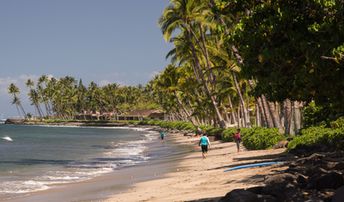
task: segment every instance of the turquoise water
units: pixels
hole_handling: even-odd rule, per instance
[[[145,129],[113,128],[70,127],[25,126],[13,125],[6,125],[0,124],[0,195],[17,194],[47,189],[54,185],[78,181],[82,181],[123,167],[135,165],[147,161],[149,158],[145,153],[147,145],[155,139],[156,134]],[[8,136],[14,141],[8,141]]]

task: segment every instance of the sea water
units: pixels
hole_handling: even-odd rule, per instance
[[[142,163],[150,159],[145,153],[146,145],[158,136],[157,134],[146,129],[136,128],[116,128],[84,127],[69,127],[6,125],[0,123],[0,198],[47,189],[55,185],[86,180],[91,178],[117,169]],[[14,141],[7,141],[5,137],[9,137]]]

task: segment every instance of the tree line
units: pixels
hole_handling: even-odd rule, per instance
[[[171,59],[171,64],[150,83],[159,102],[170,115],[171,120],[188,120],[196,125],[203,124],[210,124],[219,126],[223,128],[233,126],[244,127],[257,126],[276,127],[282,132],[293,134],[302,127],[302,109],[310,103],[314,102],[334,118],[343,115],[344,109],[344,67],[344,0],[338,0],[282,0],[270,1],[182,0],[171,0],[158,21],[165,39],[175,46],[166,56]]]
[[[99,86],[94,82],[90,82],[88,86],[84,85],[81,79],[78,81],[74,78],[70,76],[59,78],[50,77],[43,75],[36,81],[29,79],[25,82],[28,89],[28,98],[35,110],[35,114],[41,118],[50,118],[73,119],[76,115],[88,113],[89,114],[99,112],[99,113],[110,112],[119,115],[135,109],[152,109],[159,108],[157,104],[153,102],[146,88],[141,85],[135,86],[124,86],[114,83],[103,86]],[[8,91],[12,96],[12,102],[16,107],[20,115],[26,118],[33,115],[25,112],[20,96],[20,90],[13,82],[9,86]]]

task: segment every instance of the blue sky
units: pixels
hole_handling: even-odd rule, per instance
[[[162,70],[167,63],[165,56],[172,46],[164,41],[157,22],[163,10],[168,4],[168,0],[40,0],[2,0],[0,4],[0,111],[0,117],[17,116],[16,108],[10,104],[11,100],[7,92],[7,87],[12,81],[22,88],[22,94],[27,93],[23,83],[29,78],[35,79],[43,74],[59,77],[70,75],[77,79],[82,78],[85,83],[93,81],[99,84],[114,82],[125,85],[144,84],[151,79],[153,75]],[[22,99],[28,111],[34,112],[33,107],[29,106],[26,96],[22,95]]]

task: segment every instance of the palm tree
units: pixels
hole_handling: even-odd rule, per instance
[[[221,127],[225,127],[225,122],[221,113],[219,109],[218,104],[214,95],[211,91],[208,83],[213,81],[213,78],[210,73],[207,78],[203,73],[202,62],[203,58],[199,56],[196,45],[199,45],[200,50],[204,52],[205,58],[205,66],[209,67],[209,59],[205,50],[204,40],[202,44],[204,46],[201,48],[197,34],[194,30],[195,30],[195,26],[200,27],[201,34],[203,34],[202,26],[198,23],[197,19],[202,16],[202,4],[200,4],[200,1],[194,0],[171,0],[171,4],[165,9],[163,14],[159,20],[159,24],[164,35],[165,40],[168,41],[171,39],[172,33],[178,30],[180,31],[179,37],[184,38],[191,53],[192,57],[192,62],[194,70],[195,76],[200,84],[202,84],[205,92],[210,99],[215,111]],[[204,39],[204,36],[201,38]]]
[[[39,105],[39,96],[37,92],[34,88],[34,81],[30,79],[29,78],[26,82],[26,86],[29,88],[29,92],[28,94],[29,98],[31,101],[31,105],[34,105],[36,110],[40,117],[41,118],[43,117],[42,112]]]
[[[11,83],[8,88],[8,92],[13,96],[13,99],[12,104],[15,104],[18,111],[19,113],[19,108],[21,112],[25,119],[27,116],[27,115],[24,109],[18,96],[20,93],[20,91],[18,87],[13,83]],[[20,116],[20,113],[19,114]]]

